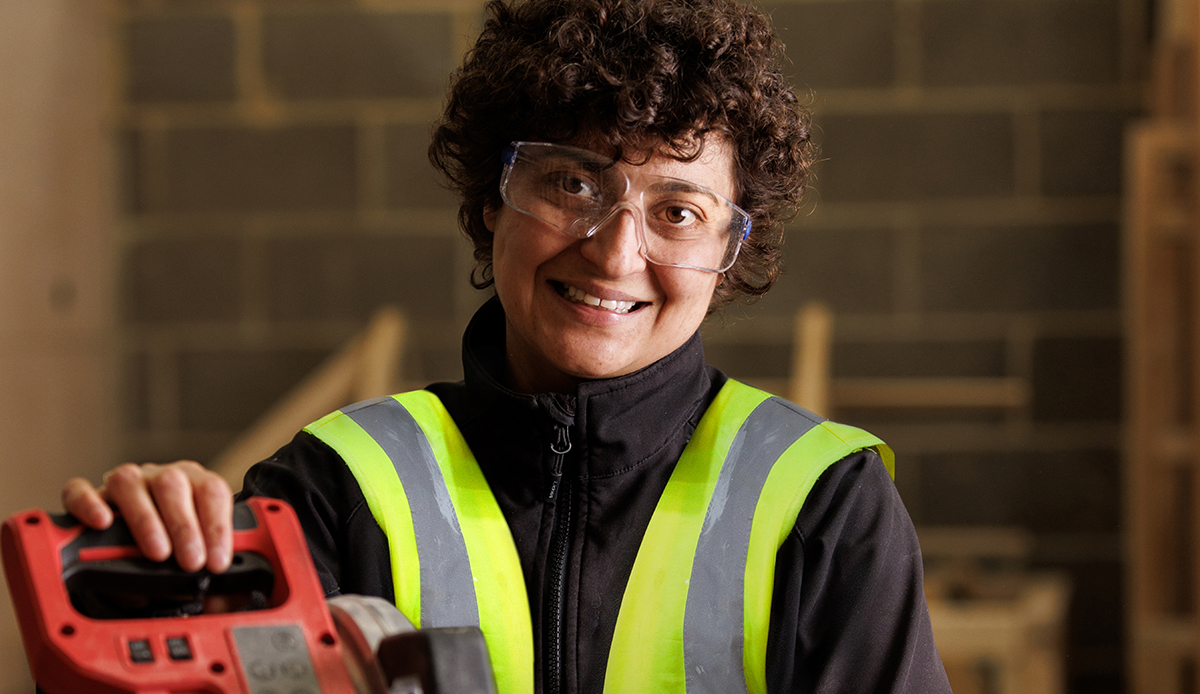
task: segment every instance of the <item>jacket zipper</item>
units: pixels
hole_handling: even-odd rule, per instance
[[[564,461],[566,454],[570,452],[572,446],[569,433],[569,428],[563,424],[556,424],[557,437],[555,442],[551,444],[550,449],[554,456],[551,465],[551,481],[547,496],[547,502],[556,503],[558,492],[561,482]]]
[[[557,440],[551,446],[552,453],[551,480],[548,501],[556,504],[560,494],[566,494],[566,502],[558,511],[556,517],[556,539],[551,561],[550,621],[549,625],[551,629],[547,668],[548,681],[546,682],[548,694],[558,694],[562,691],[563,669],[563,608],[567,559],[573,500],[570,484],[562,485],[563,466],[566,455],[572,448],[567,425],[557,424]]]

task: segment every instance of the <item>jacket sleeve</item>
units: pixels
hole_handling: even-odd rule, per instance
[[[245,476],[237,499],[260,496],[282,499],[292,505],[298,515],[320,580],[327,596],[348,593],[379,596],[391,600],[394,592],[386,537],[372,516],[355,478],[340,456],[326,444],[304,431],[269,458],[251,467]]]
[[[778,552],[767,661],[769,689],[774,694],[797,692],[820,694],[949,694],[951,690],[933,641],[924,594],[921,554],[913,525],[880,458],[866,450],[847,457],[826,470],[807,497],[795,527]]]

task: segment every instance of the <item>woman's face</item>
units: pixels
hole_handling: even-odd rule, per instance
[[[623,210],[585,239],[575,238],[506,205],[485,215],[485,223],[494,232],[493,265],[496,290],[506,314],[507,381],[512,388],[524,392],[570,391],[579,381],[622,376],[649,365],[680,347],[699,327],[722,275],[692,269],[651,264],[640,255],[637,214]],[[708,137],[702,157],[686,163],[658,154],[639,167],[620,162],[618,168],[682,179],[704,186],[730,199],[734,198],[733,158],[729,147],[722,138]]]

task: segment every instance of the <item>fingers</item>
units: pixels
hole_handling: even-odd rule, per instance
[[[155,561],[164,561],[173,554],[183,570],[194,571],[206,568],[220,573],[229,567],[232,554],[232,492],[223,478],[192,461],[179,461],[171,464],[123,464],[105,474],[103,486],[96,488],[83,479],[71,479],[63,489],[63,506],[89,527],[105,529],[112,521],[111,504],[119,509],[143,555]]]
[[[232,492],[223,478],[193,462],[185,462],[173,467],[172,472],[177,472],[186,476],[185,488],[190,492],[189,503],[181,503],[181,507],[187,507],[193,512],[184,536],[189,544],[189,552],[199,548],[197,569],[205,566],[213,571],[223,571],[229,567],[232,551]],[[193,529],[199,533],[195,536],[191,535]],[[177,536],[172,532],[173,540]]]
[[[207,550],[194,504],[190,474],[174,464],[152,472],[148,481],[148,486],[157,505],[164,525],[174,549],[174,554],[181,567],[188,571],[196,571],[203,567],[207,560]]]
[[[98,491],[88,480],[76,477],[69,480],[64,486],[61,496],[63,508],[86,526],[100,530],[105,529],[110,526],[113,520],[113,512],[108,504]]]
[[[163,561],[171,556],[173,547],[158,506],[151,494],[149,487],[150,481],[159,466],[148,464],[142,466],[126,463],[105,474],[104,484],[100,490],[120,511],[143,555],[155,561]],[[181,565],[187,570],[192,570],[181,561]]]
[[[204,469],[205,476],[193,482],[194,498],[199,522],[204,534],[204,543],[207,548],[207,567],[210,571],[221,572],[229,568],[232,557],[232,491],[224,478]]]
[[[146,475],[150,492],[156,505],[180,566],[189,572],[207,567],[211,570],[222,571],[228,568],[232,549],[232,529],[231,525],[232,505],[230,489],[221,477],[190,461],[183,461],[165,466],[149,466]]]

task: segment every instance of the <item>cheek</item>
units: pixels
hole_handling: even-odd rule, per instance
[[[528,255],[527,249],[521,247],[521,235],[516,234],[511,224],[501,216],[493,222],[493,239],[492,254],[493,276],[498,287],[521,273],[519,267],[522,258]]]
[[[507,208],[495,217],[492,254],[493,275],[498,293],[508,287],[516,291],[527,291],[535,282],[539,267],[551,260],[573,241],[557,232],[549,233],[518,213],[510,213]]]
[[[698,327],[706,315],[720,277],[706,273],[701,274],[691,270],[680,269],[661,279],[664,293],[677,319],[689,333]]]
[[[711,300],[719,280],[719,276],[707,273],[702,274],[696,271],[684,270],[692,275],[680,283],[676,290],[678,296],[687,301],[690,306],[700,305],[704,311]]]

